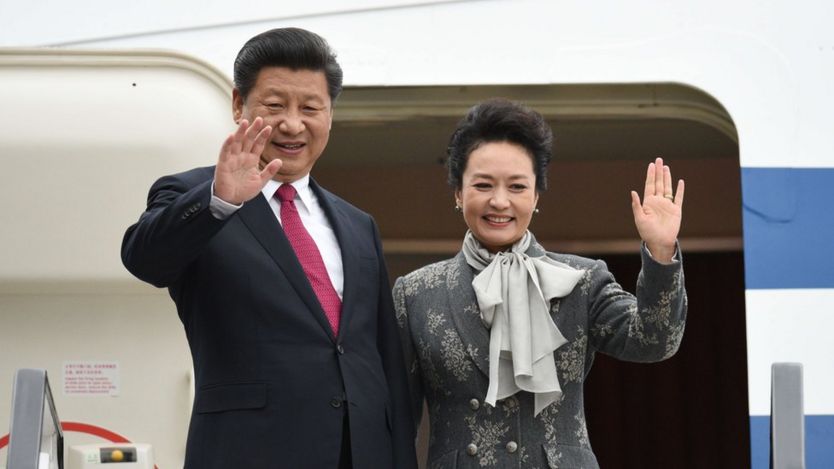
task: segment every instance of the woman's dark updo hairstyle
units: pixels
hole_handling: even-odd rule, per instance
[[[480,103],[472,107],[458,125],[450,140],[447,151],[448,183],[456,190],[462,188],[462,177],[466,167],[469,155],[476,149],[485,143],[500,142],[511,142],[524,148],[531,157],[536,178],[536,191],[541,192],[547,189],[547,167],[552,157],[553,133],[541,114],[518,103],[501,98],[494,98]]]

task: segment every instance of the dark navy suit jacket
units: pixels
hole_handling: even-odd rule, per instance
[[[209,211],[213,166],[161,178],[151,188],[146,212],[126,232],[122,247],[123,264],[137,277],[156,286],[168,288],[186,332],[196,374],[196,394],[187,442],[185,467],[190,469],[231,468],[337,468],[345,412],[348,416],[354,469],[416,468],[413,425],[403,358],[378,230],[372,217],[318,186],[311,178],[311,185],[336,234],[341,249],[344,272],[343,312],[338,336],[334,336],[323,311],[279,223],[262,195],[258,195],[225,221],[216,219]]]

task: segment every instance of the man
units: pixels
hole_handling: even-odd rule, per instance
[[[196,378],[196,394],[186,449],[185,468],[338,468],[371,469],[416,467],[413,426],[402,356],[378,230],[372,218],[319,186],[309,174],[328,142],[334,101],[341,91],[342,71],[325,40],[308,31],[289,28],[270,30],[249,40],[239,52],[234,69],[233,116],[239,128],[223,142],[217,165],[161,178],[150,189],[147,209],[125,235],[121,251],[124,264],[137,277],[159,287],[167,287],[176,304],[191,350]]]

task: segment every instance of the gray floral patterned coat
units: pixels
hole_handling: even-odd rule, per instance
[[[474,273],[461,252],[454,258],[427,266],[398,279],[393,290],[398,320],[402,332],[416,415],[421,415],[423,399],[427,400],[430,422],[428,469],[495,468],[597,468],[598,464],[591,448],[586,427],[583,402],[583,385],[597,351],[628,361],[653,362],[668,358],[676,352],[684,331],[686,311],[686,298],[680,252],[671,265],[662,265],[653,260],[644,247],[642,251],[643,268],[638,279],[636,297],[621,288],[603,262],[570,255],[546,253],[550,258],[586,272],[571,294],[551,302],[551,315],[568,342],[554,351],[563,397],[534,417],[533,394],[522,391],[491,406],[483,402],[488,386],[489,332],[481,321],[475,295],[471,285]],[[533,243],[526,253],[533,256],[546,254],[540,245]]]

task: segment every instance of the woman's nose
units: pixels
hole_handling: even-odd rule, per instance
[[[501,190],[495,191],[490,199],[490,206],[496,209],[502,209],[507,208],[509,204],[509,200],[505,191]]]

